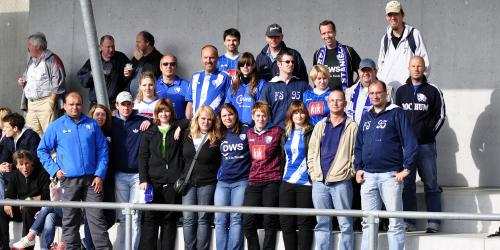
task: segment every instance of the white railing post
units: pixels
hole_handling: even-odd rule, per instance
[[[369,214],[367,218],[367,220],[369,235],[368,249],[371,250],[377,250],[378,240],[378,235],[377,231],[378,223],[379,218],[377,216],[373,214]]]
[[[124,212],[122,212],[125,216],[125,250],[132,250],[132,216],[136,211],[131,209],[128,205],[126,208],[122,210]],[[124,222],[119,222],[122,223]]]

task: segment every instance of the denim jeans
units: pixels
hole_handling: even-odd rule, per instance
[[[365,181],[361,186],[361,198],[362,210],[380,210],[382,206],[382,202],[384,203],[387,211],[403,211],[402,196],[403,184],[396,181],[394,176],[397,172],[393,172],[379,173],[371,173],[365,172],[364,177]],[[389,218],[389,227],[387,233],[389,250],[403,250],[405,238],[405,229],[404,220],[399,218]],[[363,231],[361,249],[363,250],[368,249],[369,242],[369,230],[366,218],[364,218],[362,223]],[[375,229],[378,234],[378,225],[375,225]],[[376,235],[375,239],[379,239]]]
[[[117,171],[115,174],[115,182],[116,202],[134,203],[136,198],[139,185],[139,173],[126,173]],[[136,210],[132,217],[132,249],[138,249],[139,245],[140,235],[140,225],[141,221],[140,216],[140,211]],[[120,243],[120,249],[125,249],[125,215],[123,214],[124,210],[120,211],[122,212],[118,212],[118,217],[120,221],[119,231]]]
[[[312,196],[314,207],[318,209],[351,209],[353,193],[353,189],[351,180],[344,180],[326,185],[322,182],[314,181],[312,188]],[[334,249],[332,235],[332,216],[316,216],[317,224],[315,229],[316,249],[323,250],[327,250]],[[341,250],[352,250],[354,246],[354,239],[352,218],[348,217],[338,216],[337,218],[340,230],[338,249]]]
[[[210,214],[206,212],[183,212],[183,228],[185,249],[188,250],[194,249],[199,250],[206,250],[210,249],[211,230],[210,221]],[[182,198],[182,205],[213,205],[215,188],[215,183],[210,185],[200,186],[196,187],[192,186],[188,187],[188,191]]]
[[[41,237],[41,244],[40,249],[44,250],[46,249],[50,249],[50,244],[53,242],[56,228],[56,226],[62,226],[62,208],[48,207],[42,207],[37,216],[32,226],[31,226],[30,230],[34,232]]]
[[[409,176],[405,178],[403,193],[403,203],[404,211],[417,211],[416,188],[416,173],[417,171],[424,185],[425,198],[427,211],[432,212],[442,212],[441,203],[441,192],[442,192],[437,180],[437,167],[436,160],[437,156],[435,143],[431,143],[429,144],[422,144],[417,146],[416,171],[412,171]],[[429,223],[434,223],[438,228],[440,224],[440,220],[429,220]],[[405,221],[414,225],[416,224],[416,219],[406,219]]]
[[[12,172],[1,172],[0,175],[0,199],[2,199],[3,200],[5,196],[5,191],[7,187],[9,177],[11,173]]]
[[[243,249],[242,215],[238,213],[215,213],[214,221],[216,236],[216,250],[238,250]],[[244,201],[244,196],[245,190],[248,185],[248,180],[241,180],[233,183],[229,183],[222,181],[217,182],[214,198],[214,205],[219,206],[242,206]]]

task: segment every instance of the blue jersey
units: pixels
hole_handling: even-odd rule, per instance
[[[288,83],[283,82],[277,76],[268,83],[263,87],[259,100],[266,101],[271,107],[271,113],[270,126],[278,125],[282,128],[284,128],[284,122],[288,108],[293,101],[296,100],[302,101],[303,93],[310,88],[309,84],[307,82],[300,80],[296,77],[292,77]]]
[[[320,120],[329,115],[329,109],[327,103],[329,94],[332,91],[328,90],[323,93],[319,95],[315,93],[313,89],[305,91],[303,97],[303,101],[307,107],[310,118],[310,121],[313,126],[317,124]]]
[[[283,181],[293,184],[306,185],[311,185],[309,179],[306,156],[306,148],[303,130],[301,129],[296,129],[292,131],[291,135],[285,143],[284,147],[286,155],[286,160],[284,172],[283,177]]]
[[[222,55],[218,57],[217,67],[219,71],[224,71],[233,76],[235,75],[237,68],[238,61],[239,57],[239,53],[236,57],[232,58],[229,57],[225,55]]]
[[[193,75],[188,89],[188,93],[186,97],[186,101],[193,103],[193,115],[201,105],[206,105],[210,106],[217,112],[219,111],[220,107],[225,100],[225,94],[227,90],[231,84],[231,77],[225,72],[216,70],[211,74],[206,75],[205,71],[200,71],[194,74]]]
[[[186,103],[187,103],[186,98],[188,91],[189,86],[189,82],[177,76],[176,77],[173,83],[169,84],[165,84],[161,75],[156,82],[156,89],[158,98],[168,98],[172,103],[174,107],[175,112],[178,119],[184,119],[185,115]]]
[[[238,89],[233,95],[232,87],[228,88],[226,95],[225,103],[231,103],[236,109],[238,113],[239,119],[242,123],[247,124],[252,124],[252,107],[257,100],[259,100],[260,94],[263,87],[266,83],[264,80],[260,80],[258,84],[255,89],[253,94],[250,93],[250,87],[251,87],[250,83],[245,84],[241,82]]]
[[[250,151],[247,139],[248,126],[243,125],[239,134],[234,134],[231,129],[227,129],[224,139],[221,140],[220,149],[222,156],[221,164],[217,176],[218,180],[228,182],[233,182],[243,180],[247,180],[248,178],[251,161]]]

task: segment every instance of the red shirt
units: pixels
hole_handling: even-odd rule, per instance
[[[277,125],[266,130],[261,134],[255,132],[254,128],[249,129],[247,137],[248,137],[248,142],[252,159],[249,176],[249,184],[252,185],[262,183],[281,181],[281,152],[282,148],[280,144],[281,142],[281,128]]]

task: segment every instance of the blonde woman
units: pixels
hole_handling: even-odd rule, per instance
[[[214,111],[210,106],[202,105],[195,114],[191,122],[189,130],[185,133],[182,150],[184,161],[184,176],[187,172],[193,161],[197,150],[200,150],[192,171],[190,178],[186,181],[189,183],[187,192],[182,198],[182,204],[189,205],[213,205],[215,188],[217,181],[217,173],[221,163],[220,140],[220,123]],[[184,235],[185,249],[193,249],[202,250],[210,248],[210,236],[211,232],[210,221],[210,214],[205,212],[183,212],[183,231]]]
[[[139,81],[138,93],[134,102],[134,109],[138,111],[138,114],[146,117],[151,119],[153,116],[155,106],[158,99],[156,92],[156,82],[154,74],[148,71],[141,74]]]

